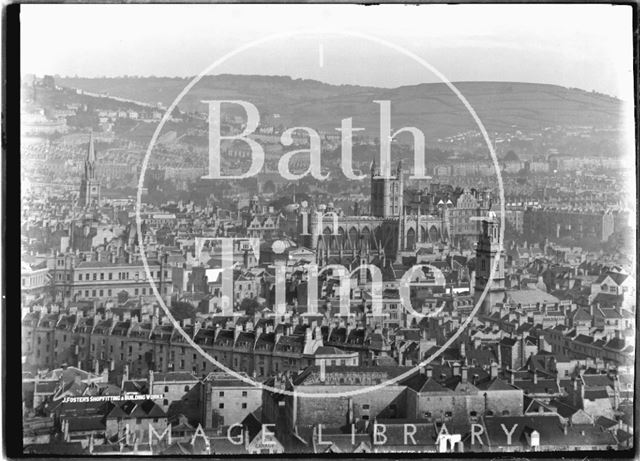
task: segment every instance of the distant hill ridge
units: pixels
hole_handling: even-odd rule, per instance
[[[453,92],[444,83],[427,83],[390,89],[352,85],[333,85],[314,80],[299,79],[283,76],[233,75],[205,76],[178,105],[182,111],[205,111],[206,107],[200,101],[210,99],[241,99],[257,105],[263,120],[270,114],[279,114],[278,122],[286,126],[309,126],[319,130],[332,130],[339,127],[341,118],[353,117],[353,125],[374,132],[378,129],[379,107],[373,100],[390,100],[392,127],[417,126],[429,136],[445,137],[476,128],[472,118]],[[473,107],[489,131],[501,132],[517,128],[523,130],[537,130],[551,126],[592,126],[596,128],[616,128],[620,126],[624,102],[613,97],[593,92],[547,84],[511,82],[453,82]],[[111,78],[57,78],[59,85],[155,104],[159,102],[168,107],[189,82],[191,78],[149,77],[115,77]]]

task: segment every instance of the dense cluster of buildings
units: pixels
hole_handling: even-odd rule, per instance
[[[24,254],[22,264],[23,439],[27,453],[138,454],[389,453],[400,451],[440,453],[627,449],[633,438],[633,380],[636,283],[633,267],[606,260],[603,254],[551,242],[565,235],[583,235],[606,241],[616,228],[615,212],[576,212],[540,207],[507,206],[506,223],[541,238],[527,242],[517,238],[500,245],[499,207],[489,191],[432,183],[428,188],[409,189],[401,163],[390,178],[382,177],[373,163],[370,173],[370,199],[347,210],[335,204],[294,200],[277,207],[256,196],[236,210],[181,202],[159,207],[143,204],[139,227],[131,204],[106,201],[95,146],[90,138],[78,194],[51,197],[25,196],[22,229]]]

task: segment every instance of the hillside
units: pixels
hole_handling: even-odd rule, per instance
[[[353,117],[355,127],[365,127],[368,132],[375,133],[378,129],[378,106],[373,100],[390,100],[392,109],[392,127],[417,126],[431,137],[445,137],[476,128],[472,119],[462,104],[445,84],[434,83],[388,89],[345,85],[331,85],[316,81],[274,76],[244,76],[222,75],[203,78],[180,103],[179,109],[189,111],[204,111],[206,106],[199,101],[210,99],[241,99],[254,103],[259,109],[262,117],[272,114],[280,114],[280,123],[286,126],[301,125],[327,130],[338,127],[342,118]],[[618,127],[623,106],[622,101],[605,95],[552,85],[502,82],[460,82],[455,84],[473,106],[488,130],[500,132],[516,127],[523,130],[534,130],[556,125],[571,126]],[[188,78],[61,78],[56,82],[60,85],[154,104],[161,101],[167,107],[188,83]]]

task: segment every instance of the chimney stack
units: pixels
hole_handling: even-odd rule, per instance
[[[492,361],[490,367],[490,375],[491,379],[494,379],[498,377],[498,365],[497,363]]]
[[[467,383],[468,379],[468,367],[465,365],[464,364],[461,368],[461,382],[465,384]]]

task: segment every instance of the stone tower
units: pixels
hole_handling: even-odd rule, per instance
[[[100,183],[96,176],[97,162],[94,145],[93,134],[91,131],[87,155],[84,164],[84,174],[81,182],[78,205],[82,207],[86,207],[95,204],[99,204],[100,200]]]
[[[482,220],[482,228],[476,251],[475,287],[474,300],[477,303],[489,280],[493,265],[499,250],[499,223],[493,212],[488,217]],[[493,278],[488,292],[484,299],[479,313],[489,314],[492,308],[497,303],[503,301],[505,293],[505,283],[504,266],[505,256],[504,251],[502,251],[495,274]]]
[[[381,176],[374,160],[371,167],[371,215],[377,217],[389,218],[390,217],[401,217],[403,206],[403,193],[404,190],[402,165],[399,161],[395,176],[389,178]]]

